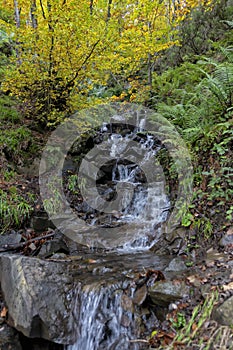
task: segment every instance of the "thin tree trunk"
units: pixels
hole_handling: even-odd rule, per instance
[[[107,17],[107,21],[109,21],[111,17],[111,10],[112,0],[109,0],[108,3]]]
[[[91,0],[90,3],[90,13],[92,16],[93,12],[93,4],[94,0]]]
[[[16,28],[20,28],[20,10],[18,6],[18,1],[16,0],[14,0],[14,12],[15,18]]]
[[[152,90],[152,69],[153,71],[152,58],[150,52],[148,55],[148,85],[150,86],[150,90]]]
[[[36,0],[32,0],[31,3],[31,7],[30,11],[31,21],[32,28],[36,29],[38,26],[38,24],[36,14],[36,8],[37,10],[36,4]]]
[[[52,16],[51,5],[50,1],[47,1],[48,19],[48,25],[49,31],[51,35],[51,40],[49,54],[49,65],[48,74],[51,79],[53,68],[53,59],[54,41],[54,29],[52,25],[51,16]]]
[[[21,28],[20,27],[20,10],[18,5],[18,1],[16,0],[14,0],[14,8],[15,24],[17,29]],[[17,61],[17,62],[20,66],[22,63],[20,56],[20,49],[19,51],[20,44],[18,40],[16,40],[15,53],[16,53]]]

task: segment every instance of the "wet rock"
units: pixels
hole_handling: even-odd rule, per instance
[[[130,298],[125,294],[123,294],[121,298],[121,305],[123,310],[126,311],[133,312],[133,302],[131,298]]]
[[[69,250],[66,244],[63,239],[62,235],[57,236],[59,235],[55,236],[53,240],[45,242],[42,246],[38,255],[40,257],[46,258],[54,254],[59,252],[62,253],[69,253]]]
[[[35,232],[36,232],[40,233],[45,231],[49,229],[47,228],[54,228],[53,222],[52,224],[51,219],[50,221],[46,212],[41,212],[35,215],[31,218],[31,226]]]
[[[229,298],[214,310],[213,314],[213,318],[219,323],[223,325],[230,326],[230,327],[232,326],[233,314],[233,296],[232,296]]]
[[[87,202],[83,201],[82,203],[78,203],[78,204],[74,206],[76,210],[80,213],[84,213],[83,214],[85,218],[87,216],[95,213],[95,210],[91,207],[89,206]]]
[[[187,237],[187,229],[180,227],[176,229],[172,230],[170,230],[167,224],[167,222],[161,222],[163,223],[158,223],[157,227],[154,228],[158,229],[159,228],[161,232],[161,238],[151,249],[151,251],[153,251],[160,255],[172,254],[176,255],[184,250],[185,244],[185,237]],[[165,211],[169,209],[170,208],[165,208]]]
[[[147,296],[147,289],[146,285],[143,285],[142,287],[137,290],[136,291],[134,295],[133,302],[137,305],[142,305],[145,300]]]
[[[181,257],[177,257],[175,258],[170,262],[168,266],[165,270],[166,271],[174,271],[178,272],[187,270],[188,269],[186,265],[182,259]]]
[[[17,244],[21,241],[22,235],[14,231],[13,232],[2,235],[0,235],[0,247],[4,247],[6,245]]]
[[[182,227],[178,227],[174,229],[170,229],[166,223],[165,222],[162,228],[163,230],[167,241],[170,242],[171,247],[176,242],[183,241],[188,235],[188,231],[186,228]]]
[[[82,135],[77,135],[77,139],[76,140],[71,147],[68,154],[75,155],[83,153],[88,153],[84,151],[88,151],[89,148],[93,148],[94,144],[93,140],[92,131],[88,131],[90,132],[83,133]]]
[[[152,265],[158,271],[164,268],[169,262],[168,258],[157,257],[149,252],[126,255],[110,252],[106,255],[101,251],[86,250],[82,255],[62,258],[54,256],[48,261],[16,255],[0,255],[0,281],[6,306],[8,310],[8,323],[29,338],[42,338],[60,344],[73,344],[79,341],[80,330],[82,335],[81,344],[77,349],[93,349],[92,342],[98,332],[100,341],[106,339],[102,348],[110,349],[113,341],[121,341],[121,340],[127,326],[127,336],[123,339],[126,343],[124,348],[130,348],[128,339],[136,339],[140,336],[138,324],[141,323],[140,319],[145,318],[145,325],[149,315],[140,312],[141,306],[133,303],[132,294],[136,284],[138,288],[138,303],[142,304],[146,294],[146,288],[133,282],[137,277]],[[43,347],[26,346],[22,349],[47,349],[47,345]],[[87,340],[87,326],[91,321],[91,327],[89,332],[91,339]],[[49,349],[59,349],[56,347],[49,347]],[[27,338],[25,344],[29,344]],[[151,330],[146,333],[150,334]],[[138,319],[138,323],[134,323]]]
[[[6,324],[4,324],[0,326],[0,349],[3,350],[23,350],[20,344],[18,335],[17,331],[12,328]]]
[[[51,342],[46,340],[35,338],[29,338],[25,337],[22,333],[19,336],[20,342],[23,350],[25,349],[36,350],[64,350],[64,346],[60,344],[54,343]]]
[[[30,258],[14,255],[1,256],[0,261],[0,281],[3,294],[8,310],[8,323],[26,336],[42,338],[60,343],[72,343],[75,337],[75,333],[73,329],[74,321],[72,314],[73,305],[72,292],[72,279],[67,270],[66,265],[53,262],[49,262],[34,258]]]
[[[162,281],[156,282],[153,286],[149,287],[148,292],[148,294],[151,299],[153,303],[153,304],[163,306],[168,306],[170,303],[183,298],[189,295],[189,287],[182,281],[177,280],[174,280],[170,281]]]
[[[233,234],[227,234],[223,236],[219,243],[220,245],[220,246],[224,247],[228,245],[233,245]]]
[[[175,238],[167,247],[167,251],[168,250],[170,254],[178,254],[182,248],[184,240],[182,239],[184,238],[179,237]]]

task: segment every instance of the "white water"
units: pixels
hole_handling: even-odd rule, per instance
[[[156,165],[155,157],[158,150],[155,146],[155,141],[151,135],[148,135],[138,143],[138,152],[144,151],[144,155],[137,166],[137,163],[122,164],[121,158],[121,154],[126,152],[129,140],[134,134],[128,135],[125,139],[121,136],[113,134],[110,139],[111,145],[111,149],[110,154],[118,159],[112,171],[112,181],[116,183],[117,192],[120,191],[121,196],[121,202],[119,206],[121,209],[121,222],[134,223],[135,228],[138,232],[138,238],[133,242],[127,242],[117,250],[127,252],[137,250],[143,250],[148,249],[155,244],[158,239],[158,232],[154,233],[154,239],[148,238],[158,224],[166,220],[169,207],[169,200],[165,190],[165,180],[163,171],[159,164]],[[149,183],[143,171],[144,167],[150,173],[151,170],[156,171]],[[144,119],[139,122],[139,128],[140,132],[144,126],[145,121]],[[123,191],[121,189],[121,184],[124,184]],[[154,163],[154,167],[150,165]],[[129,189],[127,190],[126,183]]]
[[[136,132],[143,131],[146,119],[138,120],[138,127],[135,132],[124,137],[118,134],[113,134],[109,137],[110,149],[109,153],[110,157],[115,158],[116,162],[112,169],[112,175],[111,182],[115,183],[116,188],[116,192],[121,194],[119,207],[121,210],[119,221],[126,224],[119,228],[120,234],[129,237],[128,232],[135,231],[130,235],[135,239],[127,240],[115,250],[126,253],[147,250],[158,240],[159,230],[155,231],[155,226],[166,220],[169,201],[165,191],[165,181],[161,167],[156,163],[155,158],[157,150],[155,146],[155,142],[152,136],[148,135],[137,142],[137,150],[139,155],[143,155],[138,164],[136,155],[136,162],[132,161],[132,155],[127,164],[125,154],[127,154],[130,139],[135,136]],[[77,310],[74,310],[77,320],[77,340],[75,344],[67,346],[65,350],[137,350],[141,349],[140,344],[130,341],[137,339],[137,328],[132,311],[122,308],[123,288],[118,287],[113,283],[108,282],[107,287],[93,285],[85,290],[82,289],[78,290]],[[105,133],[108,129],[106,122],[101,131]],[[93,219],[92,225],[94,225],[98,217]]]
[[[138,350],[138,345],[129,341],[135,338],[134,332],[135,328],[134,316],[128,311],[122,309],[122,299],[123,291],[118,289],[117,286],[113,285],[108,287],[102,287],[98,290],[96,290],[96,286],[92,286],[87,290],[78,290],[79,298],[76,312],[78,329],[77,334],[78,339],[76,343],[66,348],[68,350]],[[127,321],[123,320],[127,317]]]

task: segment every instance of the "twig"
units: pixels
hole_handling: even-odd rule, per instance
[[[138,343],[139,342],[148,343],[148,341],[144,339],[137,339],[133,340],[129,340],[130,343]]]
[[[0,252],[11,251],[11,250],[15,250],[19,248],[23,247],[29,243],[31,243],[40,240],[48,238],[53,237],[55,233],[54,232],[43,236],[38,237],[27,240],[27,241],[16,244],[7,244],[0,247]]]

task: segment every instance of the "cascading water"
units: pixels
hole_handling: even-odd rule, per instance
[[[118,248],[126,251],[136,249],[149,249],[158,239],[158,230],[151,240],[151,234],[156,226],[166,220],[169,207],[169,202],[168,197],[165,191],[165,181],[162,167],[156,161],[156,155],[161,147],[150,134],[143,134],[143,128],[145,123],[144,119],[138,121],[139,125],[135,130],[127,133],[124,137],[120,134],[114,133],[109,136],[108,141],[110,148],[109,154],[114,160],[109,166],[111,169],[110,175],[105,173],[99,181],[102,185],[103,183],[108,184],[106,189],[100,193],[104,196],[110,192],[122,195],[117,207],[121,208],[120,213],[114,213],[118,223],[133,223],[135,231],[137,229],[138,234],[135,239],[125,243]],[[151,167],[152,162],[154,164],[153,169],[155,172],[152,176],[152,181],[148,184],[146,175],[144,171]],[[136,152],[139,153],[140,164],[138,164],[138,158]],[[127,155],[127,159],[122,158],[122,154]],[[103,130],[107,130],[106,123]],[[134,146],[137,141],[137,148]],[[109,219],[112,220],[111,214]]]
[[[138,348],[137,344],[131,343],[131,339],[136,338],[135,329],[136,329],[134,317],[132,313],[123,309],[124,297],[122,289],[122,286],[113,284],[107,287],[99,287],[93,286],[89,289],[77,291],[80,295],[79,303],[77,312],[78,318],[77,322],[78,326],[78,341],[72,346],[68,346],[67,350],[116,350],[137,350]]]
[[[82,233],[93,242],[96,226],[101,235],[101,227],[118,227],[111,237],[111,229],[108,240],[107,233],[97,237],[96,242],[101,241],[105,248],[114,249],[116,260],[121,259],[121,254],[135,255],[148,250],[158,239],[160,234],[159,229],[155,229],[161,223],[166,220],[169,206],[169,201],[165,189],[165,181],[161,167],[156,160],[156,154],[161,147],[152,136],[143,132],[146,119],[140,119],[138,123],[138,128],[124,132],[116,132],[113,125],[103,124],[101,132],[107,140],[104,145],[98,147],[98,151],[88,155],[85,165],[85,172],[91,175],[93,162],[97,162],[103,158],[107,161],[102,163],[95,184],[98,191],[94,203],[96,207],[100,208],[100,199],[104,197],[106,204],[116,201],[117,205],[107,213],[101,214],[102,210],[97,211],[86,219],[90,229]],[[65,350],[137,350],[144,348],[134,340],[138,337],[137,323],[134,317],[134,307],[123,307],[125,297],[124,292],[129,286],[129,281],[126,273],[116,282],[111,274],[106,276],[103,271],[92,278],[98,282],[89,284],[87,288],[77,286],[77,308],[74,312],[77,320],[77,340],[75,344],[67,346]],[[153,166],[154,174],[150,173],[151,163]],[[133,295],[136,286],[130,287]],[[100,278],[104,279],[104,283],[99,283]],[[86,192],[87,199],[91,192]],[[146,179],[149,173],[150,179]],[[130,274],[131,268],[127,268]]]

